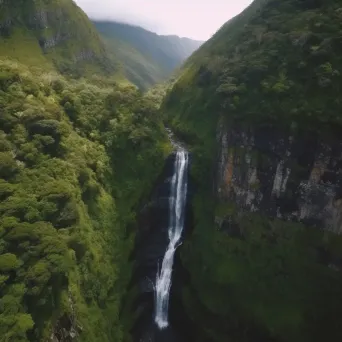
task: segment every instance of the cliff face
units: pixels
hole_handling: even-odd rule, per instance
[[[329,141],[320,139],[312,132],[290,132],[286,134],[275,130],[271,127],[261,128],[253,131],[236,128],[230,130],[220,127],[218,135],[220,150],[218,165],[218,173],[217,196],[222,201],[233,201],[240,211],[261,212],[273,217],[289,221],[299,221],[337,233],[341,233],[342,227],[341,197],[342,173],[342,144],[341,140]]]
[[[188,60],[178,80],[166,97],[163,106],[167,122],[189,145],[193,153],[192,174],[195,180],[197,192],[193,202],[195,221],[194,232],[182,248],[182,261],[192,277],[190,283],[183,291],[183,302],[189,316],[199,325],[198,341],[227,341],[227,335],[233,341],[317,341],[321,339],[336,340],[341,339],[341,333],[337,327],[342,318],[342,294],[339,289],[342,283],[341,194],[341,99],[340,73],[342,69],[342,60],[340,56],[341,12],[340,4],[334,1],[278,0],[256,1],[241,14],[227,23]]]
[[[5,57],[15,58],[22,62],[28,63],[24,55],[25,46],[30,40],[31,54],[44,54],[46,61],[52,62],[61,72],[79,74],[84,73],[86,69],[91,67],[99,72],[112,71],[113,66],[107,55],[106,51],[95,29],[87,17],[79,7],[71,0],[27,1],[19,1],[14,4],[10,1],[4,0],[0,5],[0,37],[2,44],[6,49],[0,53]]]

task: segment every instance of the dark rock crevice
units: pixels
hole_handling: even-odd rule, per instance
[[[184,324],[187,320],[186,315],[182,308],[180,295],[183,281],[183,277],[186,273],[182,268],[180,256],[181,245],[175,255],[175,259],[173,271],[169,310],[170,320],[170,327],[162,331],[158,330],[153,321],[154,311],[154,287],[158,267],[161,265],[168,242],[169,196],[170,183],[173,172],[173,166],[175,159],[175,153],[172,153],[167,159],[163,170],[156,182],[154,187],[147,201],[142,205],[138,216],[137,225],[137,231],[135,247],[131,257],[135,264],[133,274],[131,279],[129,293],[134,294],[134,299],[127,310],[131,312],[134,317],[134,322],[131,329],[131,335],[134,341],[149,341],[166,342],[171,341],[176,342],[189,341],[189,333],[192,329],[184,329]],[[192,220],[191,199],[193,192],[193,186],[190,178],[188,184],[185,226],[183,232],[183,238],[191,233],[192,225]]]

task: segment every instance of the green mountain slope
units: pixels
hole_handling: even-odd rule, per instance
[[[147,88],[159,82],[166,80],[176,68],[180,67],[183,62],[202,44],[202,42],[176,36],[165,36],[157,34],[136,26],[114,22],[107,22],[95,21],[94,23],[104,40],[109,49],[117,59],[121,61],[126,77],[141,88]]]
[[[325,340],[336,341],[342,338],[339,326],[342,319],[341,266],[342,245],[340,221],[333,219],[342,214],[339,205],[341,198],[341,143],[342,121],[341,85],[342,59],[341,55],[342,9],[340,1],[318,0],[256,0],[244,12],[227,23],[187,61],[172,90],[167,94],[162,107],[166,122],[187,142],[193,153],[192,175],[196,184],[197,194],[193,203],[196,225],[192,236],[182,249],[182,259],[192,278],[182,297],[189,315],[198,327],[198,341],[316,341]]]
[[[120,318],[120,312],[131,274],[132,263],[129,259],[133,244],[136,211],[142,198],[148,195],[170,149],[169,143],[160,118],[157,113],[158,97],[144,96],[133,86],[111,77],[112,68],[103,45],[91,23],[80,9],[71,1],[1,1],[0,74],[0,341],[27,342],[66,341],[97,342],[127,341],[124,323]],[[111,76],[102,77],[108,70]]]
[[[132,86],[119,86],[114,83],[99,79],[95,82],[66,80],[58,74],[34,74],[25,66],[10,62],[0,62],[0,267],[0,332],[2,341],[46,341],[52,334],[60,341],[69,333],[80,335],[79,341],[123,341],[123,329],[119,317],[120,304],[130,277],[130,263],[128,259],[133,242],[134,234],[125,232],[128,225],[134,225],[135,208],[142,197],[148,193],[161,168],[169,147],[167,137],[157,116],[154,102],[144,97]]]
[[[15,2],[8,0],[4,0],[0,5],[0,56],[13,58],[20,62],[34,66],[40,65],[46,68],[56,68],[61,72],[80,76],[85,74],[114,72],[113,62],[109,59],[105,48],[92,24],[82,10],[72,0],[20,0]]]

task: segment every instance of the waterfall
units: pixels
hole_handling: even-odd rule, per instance
[[[155,322],[160,329],[163,329],[169,326],[168,317],[168,313],[169,297],[171,285],[172,268],[173,266],[175,252],[180,243],[182,233],[184,225],[185,208],[187,193],[188,156],[187,152],[183,150],[178,150],[176,156],[173,174],[170,186],[169,209],[169,220],[168,233],[169,243],[163,259],[161,270],[158,270],[156,278],[155,293]]]

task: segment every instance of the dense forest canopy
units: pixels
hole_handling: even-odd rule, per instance
[[[169,148],[161,122],[156,115],[156,103],[144,96],[134,86],[122,86],[111,80],[95,77],[91,80],[68,80],[55,73],[33,74],[26,66],[3,59],[0,63],[0,166],[1,255],[0,260],[1,283],[0,328],[1,334],[6,341],[36,341],[46,338],[53,328],[53,324],[64,315],[75,318],[80,329],[84,330],[83,341],[121,340],[122,332],[118,318],[120,301],[129,277],[128,254],[132,246],[132,236],[126,234],[126,227],[134,221],[134,209],[157,175]]]

